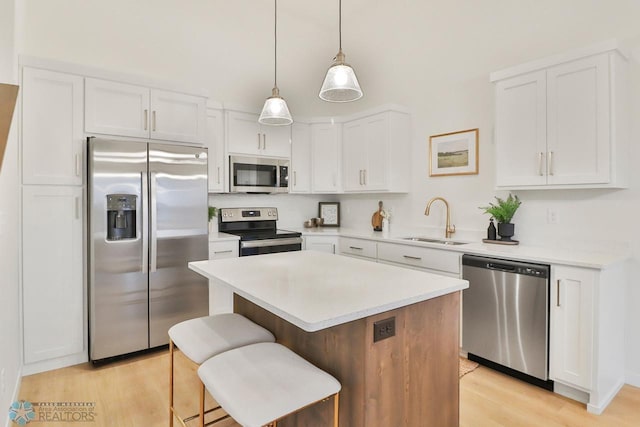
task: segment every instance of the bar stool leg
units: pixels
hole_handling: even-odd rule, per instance
[[[173,418],[174,418],[173,412],[174,398],[174,383],[173,379],[174,369],[174,344],[171,339],[169,344],[170,356],[170,374],[169,383],[170,381],[169,388],[169,416],[170,418],[169,423],[169,427],[173,427],[174,422]]]
[[[205,413],[205,387],[203,383],[201,381],[200,393],[200,397],[199,418],[199,425],[200,427],[204,427],[205,425],[204,415]]]
[[[336,393],[334,396],[334,427],[338,427],[338,423],[339,405],[339,393]]]

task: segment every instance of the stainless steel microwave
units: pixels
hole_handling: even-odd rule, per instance
[[[285,159],[279,159],[252,157],[235,156],[230,156],[230,192],[259,193],[288,193],[289,171],[289,160]]]

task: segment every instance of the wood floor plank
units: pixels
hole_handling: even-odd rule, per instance
[[[20,399],[36,402],[81,401],[96,402],[96,422],[73,424],[79,426],[94,427],[166,427],[168,423],[168,351],[161,351],[97,367],[85,364],[29,376],[23,378]],[[561,396],[527,384],[481,366],[460,380],[460,427],[640,427],[640,389],[626,385],[601,416],[589,414],[584,405]],[[192,414],[197,411],[198,383],[195,367],[177,351],[176,356],[176,407],[182,414]],[[47,422],[39,425],[50,427],[70,426],[68,422]],[[232,420],[227,420],[219,427],[240,427]],[[214,404],[209,396],[207,406]],[[189,426],[197,425],[194,420]]]

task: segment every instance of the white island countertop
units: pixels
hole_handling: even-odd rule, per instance
[[[331,254],[312,251],[298,251],[218,260],[190,262],[189,268],[218,283],[228,285],[235,293],[308,332],[313,332],[437,297],[468,288],[468,281],[424,272]]]

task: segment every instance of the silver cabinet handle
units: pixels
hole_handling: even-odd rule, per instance
[[[149,271],[154,273],[157,269],[157,184],[156,173],[152,171],[150,179],[150,225],[151,223],[150,230],[150,266]]]
[[[543,161],[542,163],[544,153],[543,152],[539,152],[538,163],[539,175],[542,176],[544,175],[543,166]]]
[[[419,257],[411,256],[407,255],[403,255],[404,258],[414,260],[420,260],[423,258]]]
[[[257,133],[258,143],[258,150],[262,149],[261,148],[261,134],[259,133]]]
[[[149,255],[148,250],[148,210],[149,206],[148,193],[148,178],[146,172],[141,172],[141,193],[142,197],[141,204],[141,220],[142,224],[140,232],[140,238],[142,242],[142,265],[141,270],[145,275],[148,271],[148,259]]]
[[[266,134],[263,134],[263,149],[266,150]]]
[[[293,183],[294,187],[297,186],[297,173],[295,170],[293,173]]]
[[[157,122],[156,117],[156,112],[155,109],[152,113],[152,131],[155,132],[156,130],[156,126]]]
[[[363,171],[363,185],[367,185],[367,171],[365,168]]]
[[[144,112],[144,129],[145,131],[148,130],[148,109],[145,109]]]
[[[75,197],[74,199],[75,215],[75,219],[80,219],[80,199],[79,197]]]
[[[231,253],[234,251],[232,250],[225,250],[223,251],[214,251],[214,254],[220,254]]]
[[[359,170],[359,184],[362,185],[362,170]]]
[[[221,177],[220,176],[220,167],[217,167],[217,183],[220,184]]]
[[[355,250],[363,250],[363,248],[361,247],[349,246],[350,249]]]
[[[81,174],[81,156],[80,154],[76,154],[75,157],[75,174],[76,176],[80,176]]]
[[[553,166],[553,151],[549,151],[548,154],[548,174],[550,175],[554,175]]]
[[[557,297],[556,306],[559,307],[561,306],[560,301],[560,289],[561,281],[559,278],[557,281]]]

